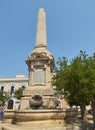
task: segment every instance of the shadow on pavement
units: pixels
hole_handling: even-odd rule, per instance
[[[65,120],[66,125],[65,123],[66,127],[66,130],[95,130],[93,126],[93,123],[91,123],[88,121],[83,120],[76,118],[71,118],[73,119],[70,118],[68,119]]]

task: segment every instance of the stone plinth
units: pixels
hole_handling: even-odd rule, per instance
[[[23,96],[32,96],[36,94],[42,95],[45,96],[50,96],[54,95],[54,91],[51,87],[45,86],[39,86],[41,85],[37,86],[31,87],[30,86],[26,88],[24,92],[23,91]]]
[[[4,119],[13,119],[14,117],[15,110],[7,109],[9,110],[5,110],[4,113]]]
[[[64,121],[65,115],[65,111],[61,110],[18,110],[20,111],[15,111],[14,120],[15,118],[15,123],[14,125],[10,124],[3,126],[3,130],[63,130]]]
[[[65,111],[61,110],[20,110],[15,112],[15,117],[17,120],[17,122],[29,121],[33,121],[48,120],[60,120],[64,119],[65,115]]]

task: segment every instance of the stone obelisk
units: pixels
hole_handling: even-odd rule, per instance
[[[21,108],[25,108],[29,107],[29,102],[30,98],[35,97],[37,95],[43,98],[43,103],[45,107],[44,101],[45,103],[47,102],[46,100],[50,99],[54,94],[54,90],[53,90],[51,81],[52,79],[52,71],[54,67],[54,58],[52,54],[48,51],[47,46],[46,29],[46,17],[45,12],[43,8],[41,8],[40,10],[39,8],[38,17],[37,27],[36,38],[35,49],[30,53],[27,60],[26,61],[27,66],[28,64],[29,76],[29,82],[28,86],[23,93],[23,98],[25,102],[26,100],[26,105],[22,105],[23,107]]]
[[[46,31],[46,17],[44,9],[42,8],[43,9],[39,9],[38,16],[37,30],[36,37],[36,43],[35,47],[37,48],[41,47],[45,47],[46,49],[47,44]]]

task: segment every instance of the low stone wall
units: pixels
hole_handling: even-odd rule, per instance
[[[66,117],[77,117],[79,114],[79,112],[75,110],[71,109],[67,109],[66,112]]]
[[[73,122],[72,121],[72,120],[78,117],[79,113],[78,111],[71,109],[67,109],[66,111],[66,115],[64,119],[66,122],[67,123]]]
[[[4,111],[4,119],[13,119],[14,117],[14,115],[15,111],[10,109],[11,110],[8,110]]]

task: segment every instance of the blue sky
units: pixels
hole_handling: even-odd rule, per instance
[[[56,62],[59,56],[60,57],[64,56],[68,58],[70,60],[74,57],[78,55],[80,50],[84,50],[88,53],[86,54],[92,55],[95,51],[95,0],[0,0],[0,78],[7,77],[14,77],[18,74],[23,74],[27,76],[28,76],[28,68],[25,62],[25,61],[30,53],[34,48],[36,36],[37,15],[39,8],[44,8],[46,13],[47,27],[47,40],[48,50],[54,54],[55,60]]]

